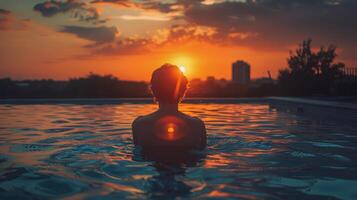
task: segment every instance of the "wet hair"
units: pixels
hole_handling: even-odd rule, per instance
[[[186,91],[188,82],[187,79],[177,66],[169,64],[164,64],[153,72],[151,80],[151,89],[152,93],[157,101],[163,103],[179,103],[184,96]]]

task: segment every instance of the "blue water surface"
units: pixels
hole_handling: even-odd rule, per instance
[[[182,110],[205,121],[208,133],[208,145],[205,151],[195,152],[196,159],[187,158],[187,162],[170,163],[151,161],[143,158],[133,146],[131,135],[131,123],[135,117],[154,111],[157,106],[152,104],[127,104],[112,105],[0,105],[0,199],[144,199],[181,199],[197,198],[232,199],[357,199],[357,125],[340,122],[310,118],[306,116],[277,111],[264,103],[210,104],[182,104]]]

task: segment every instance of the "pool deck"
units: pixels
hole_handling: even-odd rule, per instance
[[[317,119],[320,121],[328,120],[337,121],[355,124],[357,125],[357,104],[349,103],[334,101],[328,101],[305,98],[281,97],[267,97],[268,101],[271,108],[275,108],[279,111],[286,112],[298,115],[302,115],[313,119]]]
[[[304,105],[312,105],[320,107],[336,108],[345,109],[351,109],[357,111],[357,104],[347,103],[343,102],[331,101],[318,100],[305,98],[287,97],[267,97],[268,101],[273,102],[289,103],[293,104]]]

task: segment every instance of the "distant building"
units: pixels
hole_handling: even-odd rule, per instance
[[[239,60],[232,64],[232,82],[236,83],[245,84],[249,83],[250,81],[250,66],[247,62],[240,60]]]

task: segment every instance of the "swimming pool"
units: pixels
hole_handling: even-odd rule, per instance
[[[105,199],[178,197],[185,198],[210,198],[273,199],[357,199],[357,125],[309,118],[305,116],[278,111],[264,102],[245,103],[218,103],[182,104],[182,111],[201,118],[205,121],[208,132],[208,146],[206,152],[200,152],[202,156],[194,162],[171,165],[161,163],[146,161],[137,155],[131,139],[131,122],[136,117],[153,111],[157,106],[149,103],[134,104],[128,103],[105,105],[63,104],[41,105],[0,105],[0,199],[47,199],[52,198],[73,199]]]

